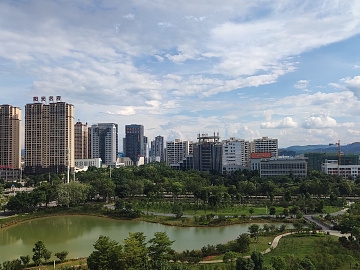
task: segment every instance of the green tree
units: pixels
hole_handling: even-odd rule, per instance
[[[46,263],[48,262],[51,257],[52,253],[51,251],[47,250],[45,251],[43,256]]]
[[[254,209],[252,207],[249,209],[250,219],[253,214],[254,212]]]
[[[20,256],[20,259],[25,267],[27,267],[30,262],[31,259],[29,255],[25,255],[27,256]]]
[[[284,258],[280,256],[273,256],[272,258],[271,256],[270,263],[271,265],[274,269],[279,270],[283,270],[287,269],[287,264]]]
[[[151,264],[156,268],[161,269],[160,266],[166,264],[169,260],[173,251],[171,248],[171,246],[174,241],[171,241],[168,237],[165,232],[157,232],[154,234],[154,238],[150,239],[148,243],[149,245],[148,249],[150,260],[151,258]]]
[[[233,268],[233,264],[234,260],[239,256],[234,252],[230,251],[224,254],[223,261],[224,263],[229,264],[230,268],[230,270],[234,269]]]
[[[58,252],[54,254],[61,262],[64,262],[65,261],[68,254],[68,251],[60,251],[62,252]]]
[[[314,270],[316,269],[314,265],[310,259],[306,258],[302,259],[304,260],[301,260],[300,264],[303,268],[305,270]]]
[[[19,270],[23,269],[23,267],[22,263],[20,259],[15,259],[11,261],[5,261],[3,264],[3,269],[6,270]]]
[[[235,243],[235,251],[239,252],[239,253],[243,254],[249,251],[250,250],[250,246],[251,240],[248,234],[244,233],[238,236]]]
[[[238,258],[236,262],[236,270],[254,270],[254,263],[251,259],[239,258]]]
[[[34,203],[33,204],[33,199],[30,193],[26,192],[19,192],[14,196],[10,197],[10,198],[7,204],[6,203],[6,208],[10,210],[17,211],[25,211],[32,207]]]
[[[106,236],[100,236],[98,240],[94,244],[95,251],[93,251],[87,259],[87,265],[90,270],[118,270],[125,269],[122,256],[122,248],[117,242],[112,240]]]
[[[125,268],[128,269],[138,269],[145,268],[147,266],[149,259],[148,261],[147,249],[145,240],[146,238],[142,232],[139,232],[135,233],[129,233],[129,237],[127,238],[122,242],[124,243],[123,250],[123,255],[125,263]]]
[[[254,263],[254,270],[262,270],[264,261],[263,255],[259,252],[255,251],[251,253],[251,259]]]
[[[178,219],[182,217],[183,216],[183,212],[182,205],[180,204],[174,204],[172,207],[172,213],[176,215],[174,216]]]
[[[36,241],[34,248],[32,249],[33,253],[32,259],[37,266],[40,266],[42,262],[42,259],[45,259],[45,257],[47,258],[49,254],[49,252],[46,248],[46,247],[42,241],[38,241],[37,243]],[[51,254],[50,252],[50,256],[51,258]]]
[[[258,236],[260,232],[260,226],[257,224],[253,224],[249,226],[248,229],[248,230],[252,239],[253,237],[257,243],[258,239]]]
[[[274,215],[275,217],[276,212],[276,208],[272,206],[273,207],[270,207],[269,211],[270,215]]]

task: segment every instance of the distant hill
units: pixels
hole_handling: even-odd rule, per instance
[[[292,146],[285,148],[283,148],[279,149],[279,155],[288,155],[291,153],[299,154],[310,153],[337,153],[338,149],[338,145],[307,145],[305,146]],[[340,145],[340,149],[342,153],[347,154],[360,154],[360,142],[355,142],[350,144],[344,145]]]

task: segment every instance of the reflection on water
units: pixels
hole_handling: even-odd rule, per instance
[[[212,228],[198,227],[177,227],[165,226],[160,224],[135,221],[122,221],[89,216],[58,216],[52,217],[37,219],[22,223],[15,226],[0,230],[0,262],[7,260],[18,258],[22,255],[32,255],[32,249],[35,243],[39,240],[43,241],[48,249],[54,253],[65,250],[69,252],[68,258],[81,257],[86,257],[92,252],[94,243],[100,235],[106,235],[115,240],[120,242],[127,237],[129,232],[144,232],[148,240],[153,237],[155,232],[166,232],[170,239],[175,241],[172,247],[177,251],[181,251],[187,249],[199,249],[208,244],[213,244],[224,243],[234,239],[242,233],[247,232],[249,224],[242,224],[223,227]]]

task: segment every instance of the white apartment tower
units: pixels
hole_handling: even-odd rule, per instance
[[[175,139],[174,141],[170,141],[166,142],[166,163],[167,165],[180,163],[186,155],[190,155],[193,154],[193,142],[191,141],[183,141],[179,139]]]
[[[250,164],[249,165],[250,157],[250,145],[249,141],[245,141],[244,139],[240,139],[230,138],[231,139],[221,141],[223,145],[222,152],[222,173],[227,174],[238,170],[242,170],[246,168],[249,168]]]
[[[278,139],[274,139],[266,137],[263,137],[259,139],[255,139],[250,143],[251,153],[263,153],[267,152],[271,153],[271,157],[277,158],[278,156]]]
[[[21,109],[10,105],[0,105],[0,170],[17,169],[21,169]]]
[[[25,109],[25,173],[30,174],[57,173],[63,173],[74,168],[74,105],[61,101],[61,97],[57,96],[55,101],[52,95],[46,103],[46,97],[41,97],[40,103],[37,96],[33,98],[33,103],[26,104]]]
[[[114,165],[116,162],[118,154],[118,125],[114,123],[99,123],[91,126],[91,158],[101,158],[103,164],[108,165]]]

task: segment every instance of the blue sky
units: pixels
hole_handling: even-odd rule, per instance
[[[75,104],[75,119],[87,123],[114,122],[119,124],[120,138],[124,135],[124,125],[134,123],[144,125],[146,135],[151,139],[160,134],[168,140],[177,138],[196,141],[196,134],[219,132],[222,139],[233,137],[250,140],[265,136],[279,139],[280,148],[292,145],[325,144],[341,140],[342,145],[360,140],[360,52],[360,4],[359,0],[275,1],[262,0],[194,1],[135,0],[131,1],[105,0],[101,1],[79,0],[28,0],[18,1],[2,0],[0,6],[0,104],[9,104],[23,108],[26,103],[31,103],[33,96],[61,95],[63,101]]]

